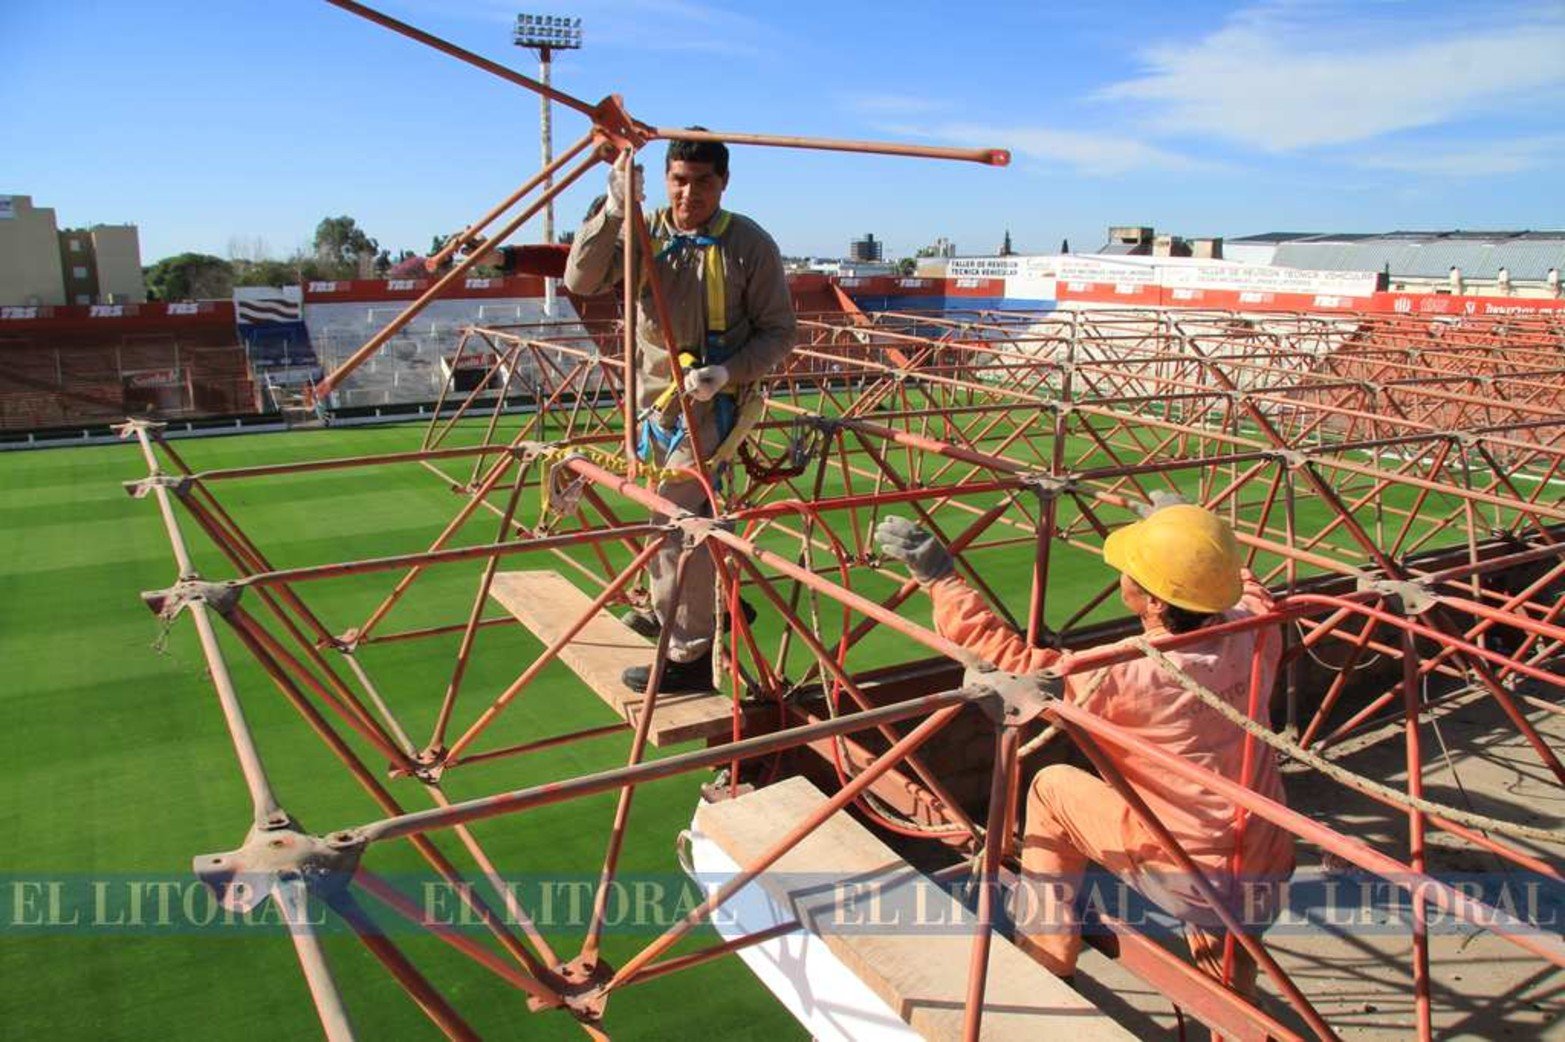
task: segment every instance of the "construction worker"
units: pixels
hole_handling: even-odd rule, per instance
[[[762,404],[750,386],[781,362],[793,347],[796,323],[779,249],[755,221],[722,209],[720,200],[729,182],[729,154],[722,142],[672,141],[665,157],[665,184],[670,205],[648,218],[655,254],[651,259],[668,312],[673,344],[683,357],[684,385],[701,450],[712,467],[731,456]],[[683,540],[681,533],[671,532],[650,564],[653,615],[631,614],[625,621],[648,637],[669,626],[668,660],[658,690],[665,692],[709,690],[712,686],[712,642],[715,625],[714,564],[705,548],[691,555],[677,604],[672,593]],[[671,366],[650,288],[645,282],[638,297],[639,407],[642,412],[638,454],[654,466],[669,468],[693,466],[694,450],[675,395],[670,394]],[[624,155],[612,173],[606,206],[577,230],[563,276],[566,288],[584,297],[610,291],[622,280],[622,243],[629,206],[640,205],[639,170],[627,179]],[[690,513],[710,512],[709,498],[698,480],[672,479],[660,482],[657,493]],[[645,691],[650,679],[651,665],[627,668],[622,681],[635,691]],[[631,181],[633,199],[626,199],[626,181]]]
[[[1064,979],[1073,975],[1082,941],[1076,904],[1088,860],[1096,862],[1184,921],[1186,938],[1197,966],[1220,978],[1224,949],[1221,921],[1123,798],[1104,779],[1073,766],[1058,763],[1037,771],[1027,793],[1016,915],[1017,944]],[[1269,593],[1242,565],[1236,541],[1227,523],[1209,511],[1167,495],[1156,498],[1142,520],[1110,533],[1104,545],[1104,561],[1121,572],[1120,594],[1148,639],[1196,631],[1213,623],[1265,613],[1273,606]],[[1294,870],[1292,835],[1260,817],[1249,816],[1239,837],[1235,806],[1203,787],[1105,742],[1098,746],[1195,862],[1243,923],[1259,932],[1276,916],[1280,885]],[[1239,728],[1202,702],[1153,659],[1141,655],[1124,663],[1068,675],[1066,696],[1076,704],[1227,779],[1241,781],[1244,735]],[[932,597],[937,630],[1009,673],[1071,669],[1072,652],[1033,647],[992,613],[979,595],[954,573],[951,556],[935,537],[902,518],[887,517],[874,532],[884,555],[903,561]],[[1279,629],[1272,626],[1221,635],[1165,653],[1180,671],[1242,712],[1248,711],[1252,654],[1260,641],[1262,706],[1275,681],[1281,648]],[[1285,798],[1274,760],[1262,746],[1254,754],[1249,785],[1257,793],[1281,803]],[[1232,983],[1243,994],[1254,995],[1256,963],[1236,944]],[[1242,844],[1239,875],[1233,872],[1236,848]]]

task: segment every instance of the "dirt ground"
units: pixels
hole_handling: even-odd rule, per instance
[[[1329,907],[1321,901],[1274,927],[1265,937],[1274,956],[1344,1039],[1386,1041],[1415,1038],[1411,937],[1401,917],[1374,898],[1366,902],[1356,896]],[[1441,1039],[1565,1039],[1565,972],[1487,930],[1447,922],[1430,927],[1430,957],[1434,1036]],[[1488,695],[1466,695],[1447,705],[1421,728],[1426,798],[1512,822],[1553,829],[1565,825],[1565,789]],[[1408,818],[1304,767],[1284,766],[1290,803],[1319,821],[1406,862]],[[1171,1001],[1090,948],[1078,968],[1078,989],[1144,1039],[1180,1039]],[[1516,911],[1526,914],[1530,899],[1539,922],[1558,940],[1565,922],[1565,908],[1501,859],[1432,829],[1427,839],[1429,872],[1498,887],[1517,898]],[[1340,745],[1332,758],[1351,771],[1403,789],[1407,778],[1404,736],[1398,723]],[[1359,895],[1360,874],[1345,874],[1316,847],[1300,842],[1295,884],[1337,879],[1340,893]],[[1550,747],[1565,752],[1565,714],[1525,704],[1521,707]],[[1311,1038],[1303,1021],[1263,976],[1264,1007],[1284,1023]],[[1555,867],[1565,864],[1565,846],[1513,841]],[[1187,1018],[1186,1039],[1205,1039],[1207,1031]],[[1558,704],[1558,691],[1531,693]]]

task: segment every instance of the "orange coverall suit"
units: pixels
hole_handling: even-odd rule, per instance
[[[1104,867],[1183,920],[1195,964],[1220,979],[1223,946],[1221,921],[1124,800],[1107,782],[1074,766],[1054,765],[1039,770],[1028,791],[1022,861],[1025,913],[1018,908],[1017,942],[1059,976],[1072,974],[1082,942],[1074,902],[1089,860]],[[1277,914],[1277,888],[1294,869],[1292,836],[1264,819],[1249,815],[1243,833],[1242,888],[1232,876],[1230,861],[1237,837],[1235,806],[1194,782],[1137,759],[1106,741],[1099,747],[1205,873],[1240,920],[1260,932]],[[1068,690],[1073,703],[1226,778],[1241,782],[1244,733],[1188,692],[1151,659],[1142,657],[1069,677]],[[989,610],[978,593],[954,575],[929,584],[938,632],[1011,673],[1070,666],[1071,653],[1033,647]],[[1263,641],[1261,691],[1271,691],[1280,658],[1280,633],[1274,627],[1219,636],[1166,653],[1186,674],[1243,712],[1247,712],[1252,654],[1257,640]],[[1274,801],[1286,801],[1274,759],[1264,746],[1255,748],[1250,787]],[[1221,617],[1235,620],[1269,610],[1271,595],[1246,570],[1243,598]],[[1232,985],[1245,994],[1253,994],[1256,966],[1237,945]]]

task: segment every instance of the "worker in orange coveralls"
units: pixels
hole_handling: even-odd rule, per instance
[[[1184,921],[1193,960],[1206,972],[1220,979],[1224,936],[1221,921],[1120,795],[1105,780],[1076,767],[1057,763],[1039,770],[1028,789],[1017,913],[1017,943],[1057,976],[1072,977],[1082,941],[1076,903],[1088,860],[1096,862]],[[1231,528],[1212,512],[1160,492],[1141,520],[1110,534],[1104,545],[1104,561],[1121,572],[1120,595],[1150,639],[1267,612],[1274,602],[1243,565]],[[1099,747],[1203,871],[1243,924],[1260,932],[1276,917],[1280,885],[1295,867],[1291,834],[1252,814],[1243,828],[1241,884],[1231,871],[1238,831],[1234,804],[1199,785],[1106,742]],[[1226,778],[1241,782],[1244,732],[1201,702],[1155,661],[1140,656],[1122,663],[1068,676],[1066,693],[1075,704]],[[901,560],[932,597],[938,632],[1010,673],[1071,669],[1072,652],[1033,647],[989,610],[979,594],[954,574],[951,556],[936,538],[903,518],[887,517],[877,527],[875,537],[885,556]],[[1165,653],[1184,673],[1243,712],[1247,711],[1252,653],[1262,640],[1261,691],[1271,691],[1281,654],[1279,629],[1274,626],[1221,635]],[[1285,802],[1273,756],[1257,747],[1249,785],[1262,796]],[[1237,944],[1232,983],[1243,994],[1254,995],[1256,963]]]

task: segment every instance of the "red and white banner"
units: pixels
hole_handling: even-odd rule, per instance
[[[0,323],[28,323],[50,328],[90,324],[139,329],[173,324],[197,326],[232,324],[234,311],[232,302],[226,299],[166,303],[157,301],[135,304],[56,305],[16,305],[0,307]]]
[[[1446,294],[1414,294],[1383,292],[1375,294],[1370,310],[1398,314],[1467,317],[1527,316],[1565,311],[1565,298],[1531,298],[1454,296]]]
[[[413,279],[309,281],[302,286],[305,304],[349,302],[368,302],[415,299],[423,295],[434,283],[434,279],[412,278]],[[442,295],[443,299],[504,298],[541,298],[544,294],[543,279],[532,276],[512,276],[501,278],[468,277],[448,287]]]
[[[1363,310],[1374,294],[1378,276],[1371,272],[1314,271],[1181,258],[1070,257],[1060,258],[1056,299],[1062,303],[1265,310]]]

